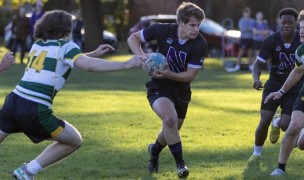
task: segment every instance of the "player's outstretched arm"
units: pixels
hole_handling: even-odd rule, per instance
[[[104,55],[105,53],[115,51],[115,50],[111,45],[107,44],[103,44],[101,45],[93,51],[91,52],[86,53],[84,54],[90,57],[100,57]]]
[[[136,67],[141,67],[144,59],[142,56],[134,56],[127,61],[123,62],[110,61],[102,59],[97,58],[93,58],[86,55],[81,55],[75,60],[74,64],[77,68],[88,71],[97,72],[105,72],[122,70],[126,69],[130,69]]]
[[[270,93],[265,99],[264,103],[266,103],[271,99],[275,100],[279,99],[292,87],[300,80],[304,73],[304,69],[301,69],[296,67],[292,70],[284,84],[280,90],[276,92]]]
[[[7,52],[9,53],[6,53],[2,59],[2,61],[0,63],[0,72],[1,72],[8,69],[12,67],[15,62],[15,58],[12,52]]]
[[[261,90],[263,87],[263,85],[261,81],[260,82],[261,71],[261,67],[263,64],[264,63],[258,60],[256,60],[253,66],[252,74],[253,78],[253,88],[257,90]]]

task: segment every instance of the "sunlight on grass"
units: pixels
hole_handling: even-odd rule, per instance
[[[148,160],[147,145],[153,142],[161,126],[161,121],[152,111],[146,98],[145,82],[150,78],[139,68],[127,71],[107,73],[89,73],[77,70],[73,71],[62,92],[57,95],[53,107],[55,115],[72,123],[81,132],[83,139],[83,146],[71,157],[43,171],[37,178],[42,179],[158,179],[176,179],[176,172],[174,160],[167,147],[163,150],[160,160],[160,173],[151,175],[147,171],[147,164]],[[280,142],[272,146],[267,139],[263,153],[263,159],[260,164],[249,165],[246,161],[252,153],[255,129],[259,121],[259,110],[262,91],[257,91],[252,88],[252,75],[248,72],[226,73],[222,67],[222,61],[215,59],[206,59],[205,69],[201,72],[192,84],[192,99],[184,125],[180,132],[183,141],[184,157],[191,172],[188,179],[269,179],[268,175],[276,166]],[[10,179],[10,173],[13,169],[30,160],[42,151],[51,142],[44,142],[37,145],[32,144],[23,134],[10,136],[1,146],[0,153],[3,162],[0,168],[1,179]],[[26,65],[17,65],[10,70],[3,73],[0,77],[0,99],[3,103],[6,94],[10,92],[18,82]],[[288,179],[303,179],[302,166],[304,156],[301,151],[295,150],[291,156],[288,170],[289,174]],[[128,60],[132,55],[105,57],[111,60]],[[268,76],[264,71],[261,78],[264,83]]]

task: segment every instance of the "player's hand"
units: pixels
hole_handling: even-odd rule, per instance
[[[166,69],[162,71],[158,70],[155,70],[151,75],[152,77],[157,78],[166,78],[167,76],[170,72],[169,68],[166,68]]]
[[[278,92],[273,92],[271,93],[265,98],[264,103],[265,105],[270,99],[274,100],[277,100],[281,98],[283,96],[280,92],[276,91]]]
[[[15,65],[15,58],[12,52],[10,52],[6,53],[3,57],[1,62],[0,65],[1,68],[0,69],[4,70],[8,69],[13,66],[14,63]]]
[[[96,58],[97,57],[103,56],[105,53],[109,52],[112,52],[116,50],[110,45],[108,44],[103,44],[99,46],[94,52],[96,54]]]
[[[134,56],[130,59],[124,63],[125,68],[128,69],[132,68],[137,67],[139,68],[143,66],[144,61],[146,58],[145,56],[141,55],[142,56],[137,55],[135,56]]]
[[[263,87],[262,82],[259,80],[255,80],[253,84],[253,88],[257,90],[261,90]]]

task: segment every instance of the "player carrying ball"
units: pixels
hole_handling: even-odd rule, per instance
[[[166,56],[169,68],[163,71],[157,71],[152,74],[152,79],[146,83],[147,91],[147,97],[153,110],[162,121],[162,126],[155,143],[148,146],[148,151],[150,156],[149,167],[149,172],[158,172],[158,163],[159,155],[163,148],[168,145],[171,152],[174,157],[176,163],[178,176],[183,178],[188,176],[189,170],[185,164],[183,157],[183,150],[179,131],[183,124],[191,97],[190,83],[193,81],[202,67],[207,50],[207,41],[199,34],[199,27],[201,22],[205,17],[204,11],[196,5],[192,3],[187,3],[183,2],[177,9],[177,23],[169,24],[154,24],[138,32],[133,33],[128,39],[128,43],[133,53],[137,55],[145,55],[141,48],[141,42],[146,42],[154,40],[158,42],[159,52]]]

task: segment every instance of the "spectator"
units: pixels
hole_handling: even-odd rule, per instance
[[[34,36],[33,38],[34,32],[34,26],[37,20],[41,18],[44,14],[43,8],[43,4],[42,2],[38,0],[36,3],[35,10],[34,10],[32,15],[30,19],[30,30],[31,44],[33,44],[34,40]]]
[[[280,30],[280,19],[278,15],[276,18],[276,21],[274,26],[273,26],[271,31],[273,31],[270,33],[274,33]]]
[[[82,39],[81,30],[83,27],[83,22],[80,11],[77,11],[75,14],[75,18],[73,22],[73,27],[72,32],[73,42],[78,45],[81,50],[82,48]]]
[[[265,37],[269,35],[269,27],[267,22],[264,18],[264,17],[263,13],[259,11],[259,12],[256,13],[256,21],[254,22],[253,29],[253,38],[254,42],[255,56],[259,55],[258,54],[264,39],[265,39]]]
[[[250,16],[251,12],[250,8],[247,7],[243,9],[243,15],[240,19],[238,23],[239,30],[241,31],[240,43],[240,47],[238,56],[236,64],[237,65],[233,68],[228,68],[227,71],[230,72],[237,71],[241,69],[240,64],[241,66],[241,59],[246,49],[247,51],[249,70],[252,70],[253,58],[253,33],[252,28],[253,30],[253,25],[255,21]]]
[[[29,19],[25,16],[25,8],[21,6],[19,9],[19,14],[17,14],[13,20],[12,30],[13,36],[13,41],[11,49],[14,55],[15,55],[17,51],[19,46],[21,51],[20,54],[20,63],[23,64],[23,60],[25,55],[25,53],[27,50],[26,45],[26,41],[30,31],[30,23]]]

